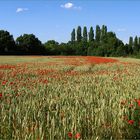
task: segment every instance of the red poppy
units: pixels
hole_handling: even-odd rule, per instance
[[[88,56],[84,58],[88,59],[87,60],[87,62],[92,63],[96,63],[97,64],[102,63],[106,63],[117,62],[119,60],[113,59],[109,58],[111,59],[107,58],[97,57],[89,56]]]
[[[140,100],[137,100],[138,106],[140,106]]]
[[[49,82],[46,80],[44,80],[43,83],[46,84]]]
[[[76,133],[75,138],[78,139],[81,137],[80,133]]]
[[[6,85],[6,81],[3,81],[2,84],[3,86]]]
[[[68,132],[68,137],[71,138],[72,138],[72,133],[70,132]]]
[[[13,85],[15,83],[11,82],[10,81],[10,85]]]
[[[128,122],[131,126],[132,125],[134,124],[134,120],[128,120]]]
[[[2,97],[2,93],[0,93],[0,99]]]

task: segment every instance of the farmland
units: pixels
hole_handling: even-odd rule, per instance
[[[140,139],[140,60],[128,58],[113,58],[74,56],[64,57],[66,56],[0,56],[0,114],[0,140],[67,140],[72,139],[88,140],[121,139]]]

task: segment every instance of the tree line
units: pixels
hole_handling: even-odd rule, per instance
[[[10,55],[8,54],[15,55],[82,55],[87,56],[85,55],[96,56],[108,56],[106,57],[113,56],[140,56],[140,37],[135,36],[134,38],[132,37],[129,38],[129,43],[124,44],[116,35],[114,32],[110,31],[107,30],[107,26],[103,25],[102,26],[96,25],[95,31],[91,26],[88,32],[86,25],[85,25],[82,30],[81,26],[78,26],[77,29],[73,29],[71,33],[71,40],[66,43],[58,43],[58,42],[54,40],[50,40],[45,43],[43,43],[33,34],[24,34],[20,36],[15,40],[14,41],[13,35],[11,35],[8,31],[0,30],[0,54],[5,55]]]

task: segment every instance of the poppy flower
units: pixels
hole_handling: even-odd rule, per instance
[[[128,120],[128,122],[131,126],[132,125],[134,124],[134,120]]]
[[[70,132],[68,132],[68,137],[71,138],[72,138],[72,133]]]
[[[6,81],[3,81],[2,84],[3,86],[6,85]]]
[[[46,80],[44,80],[43,83],[46,84],[49,82]]]
[[[2,93],[0,93],[0,99],[2,97]]]
[[[78,139],[81,137],[80,133],[76,133],[75,138]]]
[[[11,82],[10,81],[10,85],[13,85],[15,83]]]
[[[137,100],[138,106],[140,106],[140,100]]]

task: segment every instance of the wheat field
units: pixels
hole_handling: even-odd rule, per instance
[[[0,56],[0,135],[0,140],[72,140],[76,139],[83,140],[103,140],[136,139],[140,139],[140,60],[129,58],[111,58],[72,56],[67,57],[61,56]]]

